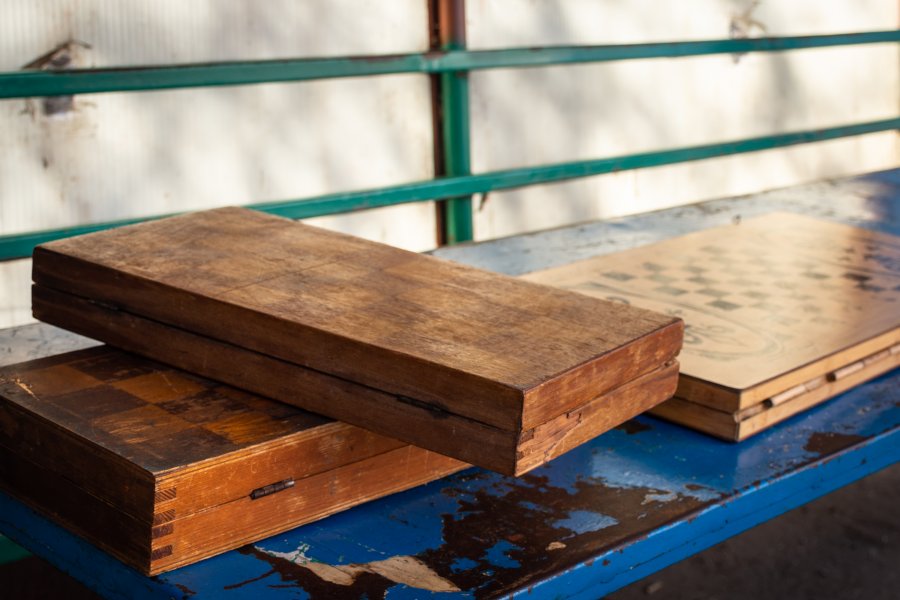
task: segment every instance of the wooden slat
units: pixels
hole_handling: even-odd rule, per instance
[[[311,410],[506,473],[523,471],[514,451],[520,435],[669,362],[679,350],[683,326],[678,319],[525,282],[233,207],[188,215],[51,243],[35,250],[34,280],[40,287],[90,299],[129,314],[183,329],[217,342],[226,342],[266,357],[368,388],[370,393],[352,400],[335,396],[329,403],[294,400]],[[486,444],[446,441],[463,428],[475,436],[488,430],[505,452]],[[613,426],[633,413],[629,406],[611,406]],[[38,316],[67,327],[52,315],[55,308],[46,303]]]

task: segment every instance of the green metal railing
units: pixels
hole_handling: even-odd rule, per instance
[[[381,188],[319,196],[314,198],[251,204],[247,207],[269,213],[295,219],[348,212],[407,203],[446,198],[466,197],[474,194],[634,169],[679,163],[808,143],[895,129],[900,129],[900,117],[839,127],[751,138],[735,141],[591,160],[519,168],[465,176],[447,177]],[[36,245],[53,240],[139,222],[149,218],[131,219],[20,234],[0,236],[0,257],[27,257]]]
[[[825,47],[896,42],[900,41],[900,29],[860,33],[749,39],[728,39],[682,42],[596,46],[569,46],[470,51],[461,49],[458,42],[445,50],[414,54],[233,62],[116,68],[0,73],[0,98],[81,94],[122,91],[133,91],[305,81],[323,79],[409,73],[429,74],[503,68],[518,68],[656,58],[673,58],[720,54],[785,51]]]
[[[622,156],[471,174],[469,160],[468,71],[483,69],[526,68],[651,58],[672,58],[720,54],[785,51],[837,46],[900,42],[900,30],[827,35],[600,46],[578,46],[465,51],[465,35],[450,23],[439,50],[416,54],[238,62],[59,71],[0,72],[0,98],[10,98],[253,84],[404,73],[422,73],[440,77],[442,149],[445,175],[429,180],[360,191],[345,192],[308,198],[251,204],[252,208],[292,218],[304,218],[428,200],[445,200],[443,216],[444,238],[448,243],[472,239],[472,194],[559,181],[612,172],[685,162],[900,128],[900,117],[821,129],[778,134],[698,146],[677,148]],[[27,257],[38,243],[144,220],[143,218],[0,236],[0,260]]]

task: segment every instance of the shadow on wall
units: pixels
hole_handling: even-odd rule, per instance
[[[374,78],[175,91],[87,95],[75,98],[71,110],[48,115],[29,100],[0,101],[0,146],[0,232],[12,232],[231,204],[287,199],[427,178],[433,175],[429,86],[424,77],[390,76]],[[0,54],[4,71],[18,69],[67,39],[86,43],[72,56],[76,65],[84,67],[420,51],[427,47],[425,4],[416,0],[389,3],[352,1],[268,2],[263,5],[245,0],[222,6],[209,0],[187,3],[170,0],[139,6],[98,0],[94,11],[73,0],[63,2],[11,0],[0,11]],[[399,242],[423,242],[408,235]]]
[[[431,104],[427,77],[408,75],[241,87],[79,96],[69,110],[46,116],[34,100],[0,101],[0,234],[231,204],[294,198],[427,179],[433,175]],[[766,55],[722,56],[484,72],[471,74],[472,154],[475,171],[610,156],[893,116],[898,104],[898,56],[893,45]],[[0,11],[0,70],[16,70],[70,39],[87,44],[72,49],[76,66],[98,66],[422,51],[428,46],[425,1],[328,0],[213,3],[209,0],[131,4],[97,0],[89,6],[77,0],[7,0]],[[898,21],[897,4],[875,0],[834,0],[824,11],[819,1],[691,0],[663,4],[655,0],[589,1],[467,0],[468,43],[475,48],[563,44],[623,43],[722,38],[731,35],[790,35],[892,28]],[[887,135],[700,163],[627,172],[490,195],[476,213],[476,233],[481,239],[797,183],[803,180],[887,167],[897,162],[897,135]],[[434,206],[424,203],[319,220],[315,223],[418,250],[434,246]],[[0,265],[0,314],[28,314],[27,268]]]
[[[473,166],[479,171],[598,158],[781,133],[895,116],[898,97],[896,47],[882,45],[776,53],[645,60],[537,69],[486,71],[473,74]],[[689,164],[640,170],[491,194],[475,219],[479,240],[587,220],[647,211],[710,198],[754,192],[820,178],[883,168],[897,163],[897,137],[888,132],[863,139],[824,143]],[[774,35],[807,35],[894,27],[898,7],[870,2],[834,1],[826,12],[814,1],[786,3],[731,0],[688,0],[675,4],[639,0],[614,3],[529,3],[534,10],[515,12],[516,0],[471,1],[470,44],[481,48],[513,45],[625,43]]]
[[[0,100],[0,234],[235,204],[286,199],[429,178],[433,173],[429,85],[425,77],[391,76],[292,84],[77,96],[66,110],[46,112],[41,100]],[[205,0],[188,3],[166,0],[144,5],[98,0],[91,5],[74,0],[9,0],[0,9],[0,70],[57,65],[61,42],[78,41],[68,49],[72,66],[88,67],[421,51],[427,47],[425,3],[415,0],[389,2],[349,0],[273,1],[261,4],[245,0],[223,4]],[[424,204],[385,210],[374,219],[334,219],[331,226],[418,250],[434,247],[434,208]],[[30,320],[30,268],[27,261],[0,264],[0,327]],[[412,221],[412,228],[388,230],[388,222]]]

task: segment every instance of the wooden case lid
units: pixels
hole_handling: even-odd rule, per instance
[[[103,346],[4,367],[0,372],[0,445],[36,465],[49,468],[141,521],[153,521],[155,492],[166,487],[166,481],[182,480],[178,499],[172,507],[180,517],[251,494],[255,489],[288,478],[297,479],[400,447],[403,443],[193,375],[108,347]],[[305,444],[305,462],[280,465],[281,470],[233,469],[229,478],[209,474],[192,481],[187,472],[215,468],[295,443]],[[35,425],[22,427],[23,418]]]
[[[681,347],[682,323],[676,318],[498,275],[244,209],[226,207],[53,242],[35,249],[34,281],[41,286],[97,301],[115,308],[395,395],[399,402],[434,411],[428,429],[433,436],[453,435],[443,416],[459,416],[490,427],[516,433],[533,428],[670,362]],[[409,425],[400,418],[374,424],[361,423],[353,403],[335,404],[319,411],[429,448],[427,437],[409,438]]]
[[[627,251],[601,256],[527,275],[528,280],[655,310],[684,318],[686,326],[678,396],[731,413],[751,406],[817,377],[838,371],[900,342],[900,237],[788,213],[773,213],[734,225],[705,230]]]

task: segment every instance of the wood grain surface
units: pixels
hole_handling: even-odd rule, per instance
[[[314,411],[506,473],[521,473],[524,457],[511,459],[522,435],[672,361],[680,348],[683,324],[674,317],[502,276],[242,209],[230,208],[187,215],[50,243],[35,250],[34,279],[39,288],[88,299],[118,313],[126,313],[251,351],[264,359],[282,362],[370,390],[363,396],[335,395],[331,402],[306,405],[303,398],[294,401]],[[449,441],[464,425],[471,432],[493,430],[505,449],[500,459],[489,444],[478,455],[453,453]],[[54,318],[59,306],[46,301],[37,317],[72,329],[77,316]],[[605,416],[613,427],[633,414],[633,407],[614,405]],[[467,448],[477,436],[454,445]],[[230,368],[250,371],[244,364],[232,363]]]
[[[99,347],[9,366],[0,370],[0,485],[142,572],[158,573],[325,516],[366,501],[418,485],[464,468],[465,463],[129,354],[107,347]],[[289,479],[292,487],[252,500],[252,492]]]
[[[734,225],[706,230],[650,245],[526,275],[526,279],[632,305],[645,307],[686,319],[685,344],[679,359],[683,367],[677,396],[724,412],[734,413],[765,402],[805,382],[828,375],[900,343],[900,239],[885,234],[788,213],[773,213]]]

